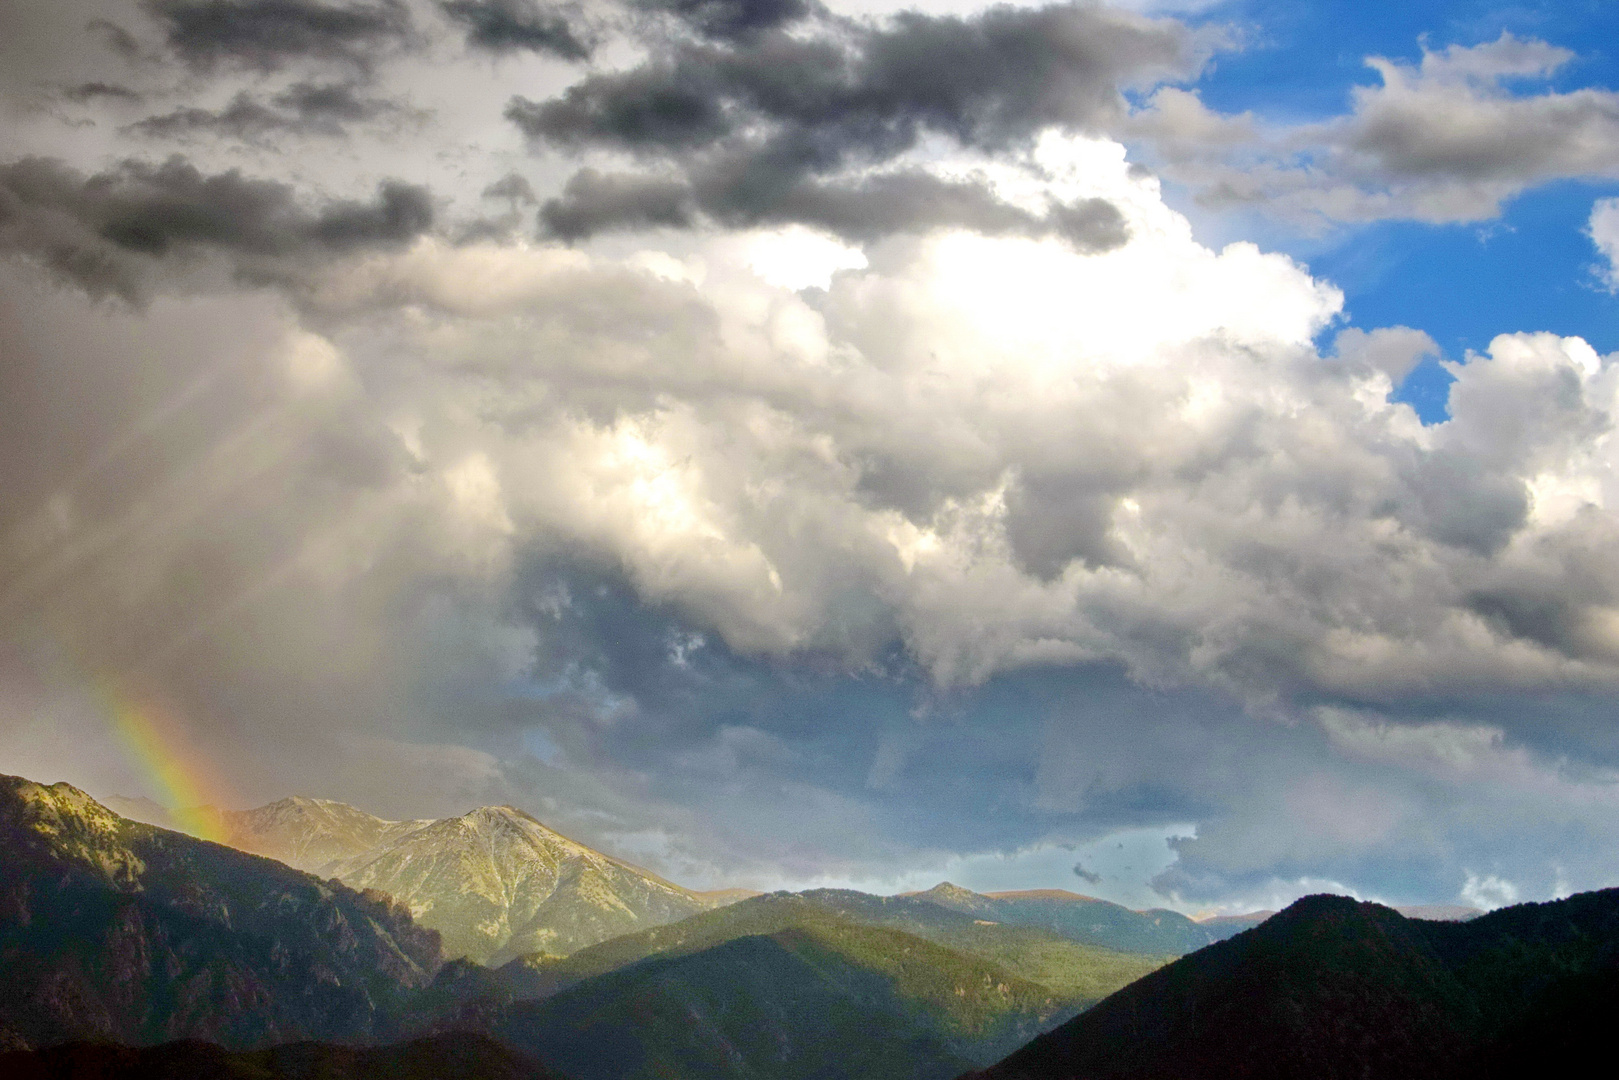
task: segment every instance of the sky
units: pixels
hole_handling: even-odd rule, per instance
[[[840,0],[0,0],[0,770],[110,794],[247,807],[295,793],[343,800],[387,817],[445,815],[500,802],[693,887],[1054,888],[1200,914],[1276,907],[1309,892],[1488,907],[1619,884],[1619,172],[1619,9],[1598,2],[1014,4]]]

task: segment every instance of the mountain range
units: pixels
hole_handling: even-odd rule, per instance
[[[112,799],[109,805],[157,824],[175,827],[179,821],[208,820],[228,844],[358,888],[383,891],[406,905],[419,923],[440,932],[446,957],[497,965],[532,953],[559,957],[620,935],[666,924],[755,894],[743,889],[705,893],[684,889],[648,871],[571,841],[513,807],[487,807],[447,819],[391,821],[333,800],[291,797],[248,811],[194,808],[178,819],[150,800]],[[1072,941],[1155,957],[1182,955],[1254,925],[1270,912],[1198,922],[1170,910],[1135,911],[1111,902],[1058,890],[979,894],[946,882],[909,897],[986,921],[1042,929]]]
[[[992,1060],[1165,961],[1078,944],[1050,931],[992,923],[915,898],[885,898],[838,890],[753,897],[567,954],[537,951],[494,971],[463,959],[443,964],[435,931],[415,926],[406,905],[259,856],[119,817],[77,789],[10,778],[0,808],[0,864],[7,868],[10,904],[0,911],[0,961],[20,976],[0,999],[0,1045],[47,1046],[86,1037],[137,1045],[197,1037],[241,1052],[217,1060],[245,1075],[277,1075],[260,1048],[297,1039],[378,1041],[434,1030],[476,1029],[579,1080],[890,1075],[942,1080]],[[255,814],[310,860],[341,845],[385,839],[390,849],[430,839],[453,857],[418,861],[452,884],[471,850],[522,852],[529,838],[558,842],[534,820],[499,808],[395,832],[328,804],[288,802]],[[113,1060],[132,1075],[203,1052],[182,1048]],[[603,877],[621,865],[586,848],[567,854]],[[324,839],[309,822],[335,822],[346,834]],[[390,944],[411,963],[378,955]]]
[[[291,799],[216,819],[226,836],[340,875],[324,879],[267,857],[122,818],[75,788],[0,777],[0,1076],[337,1080],[454,1075],[472,1080],[952,1080],[1117,1080],[1503,1078],[1569,1072],[1604,1045],[1619,987],[1619,889],[1479,915],[1470,909],[1410,909],[1439,921],[1341,897],[1307,897],[1281,912],[1198,922],[1168,911],[1139,912],[1065,891],[979,894],[946,883],[921,893],[888,897],[831,889],[712,899],[562,838],[522,812],[495,806],[441,821],[391,822],[324,800]],[[471,944],[500,966],[444,957],[438,932],[412,918],[412,905],[452,925],[489,925]],[[415,897],[414,903],[343,883],[368,872]],[[657,906],[663,888],[697,909]],[[459,909],[444,901],[460,882],[467,899]]]
[[[1047,929],[1069,938],[1131,952],[1162,955],[1182,955],[1253,926],[1265,916],[1238,916],[1202,924],[1174,911],[1159,909],[1138,912],[1108,901],[1056,889],[979,894],[947,882],[912,896],[986,920]]]
[[[203,806],[184,815],[214,822],[228,844],[361,889],[376,889],[403,903],[419,923],[440,932],[445,956],[495,964],[529,952],[562,955],[621,934],[671,922],[735,899],[739,893],[700,894],[677,886],[646,870],[564,838],[519,809],[487,806],[458,817],[435,820],[389,821],[333,800],[291,797],[249,811],[228,811]],[[154,803],[115,799],[113,803],[161,822],[174,819]]]

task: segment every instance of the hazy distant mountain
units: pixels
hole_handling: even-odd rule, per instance
[[[274,858],[297,868],[331,877],[333,864],[362,857],[434,823],[429,820],[387,821],[341,802],[295,796],[247,811],[222,811],[218,816],[230,845]]]
[[[1439,921],[1465,921],[1480,917],[1485,913],[1482,909],[1464,905],[1434,905],[1395,905],[1394,909],[1406,918]]]
[[[926,901],[919,896],[877,896],[851,890],[821,889],[795,895],[833,913],[855,921],[899,929],[953,949],[995,962],[1013,973],[1044,986],[1065,999],[1084,1004],[1095,1002],[1169,961],[1173,957],[1135,954],[1079,942],[1045,928],[991,922]]]
[[[986,920],[1047,929],[1074,940],[1122,951],[1153,955],[1183,955],[1247,928],[1245,924],[1212,920],[1202,924],[1176,912],[1158,909],[1138,913],[1115,903],[1060,890],[1041,890],[979,894],[947,882],[912,896]]]
[[[108,808],[129,819],[177,831],[188,831],[188,823],[197,819],[206,820],[223,841],[233,847],[269,857],[301,870],[316,874],[333,862],[354,858],[433,822],[429,820],[385,820],[343,803],[330,800],[293,796],[250,810],[221,810],[212,806],[200,806],[178,814],[146,797],[111,796],[102,801]]]
[[[518,1002],[493,1031],[581,1080],[618,1078],[795,1077],[953,1076],[965,1061],[985,1063],[1072,1014],[1086,1002],[1020,975],[991,959],[887,926],[856,921],[796,894],[771,894],[692,917],[680,923],[621,937],[556,960],[515,962],[500,973],[519,993],[549,995],[545,1000]],[[985,937],[1027,935],[1027,931],[984,926]],[[1135,976],[1134,970],[1115,974],[1109,990]],[[1083,963],[1082,947],[1054,940]],[[1104,963],[1120,959],[1147,968],[1136,959],[1108,954]],[[956,914],[935,908],[946,923]]]
[[[605,855],[561,836],[522,811],[509,807],[486,807],[462,816],[424,824],[384,838],[378,846],[325,865],[319,870],[355,887],[381,889],[407,906],[418,921],[441,932],[446,956],[498,963],[516,956],[539,952],[562,955],[625,933],[673,922],[714,906],[716,901],[672,884],[643,869]]]
[[[1277,913],[1273,910],[1261,910],[1242,914],[1216,916],[1197,920],[1200,926],[1215,932],[1219,941],[1256,926]]]
[[[1213,1077],[1415,1080],[1571,1075],[1609,1051],[1619,984],[1619,889],[1549,903],[1519,905],[1467,921],[1412,920],[1386,907],[1333,896],[1308,896],[1254,929],[1176,962],[1140,980],[979,1075],[980,1080],[1189,1080]]]
[[[78,1043],[29,1052],[0,1053],[0,1075],[10,1080],[353,1080],[555,1080],[554,1074],[484,1035],[454,1032],[384,1047],[354,1047],[305,1042],[255,1051],[230,1051],[206,1042],[185,1041],[140,1048],[101,1044]]]
[[[440,964],[437,934],[414,925],[401,905],[299,872],[274,861],[122,818],[66,783],[45,787],[17,777],[0,777],[0,1029],[0,1045],[19,1039],[33,1045],[86,1036],[134,1043],[197,1036],[237,1047],[297,1038],[360,1038],[387,1033],[397,1008],[430,980]]]

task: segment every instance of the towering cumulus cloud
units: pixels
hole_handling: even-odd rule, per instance
[[[15,149],[0,171],[0,764],[108,792],[135,782],[99,705],[115,689],[147,701],[250,802],[295,792],[344,797],[385,815],[439,814],[500,800],[690,881],[913,883],[999,855],[1106,891],[1136,850],[1132,903],[1237,903],[1333,882],[1408,900],[1451,899],[1489,879],[1531,895],[1606,881],[1619,870],[1605,711],[1619,685],[1619,521],[1614,514],[1616,366],[1581,339],[1523,328],[1457,357],[1419,328],[1350,325],[1339,288],[1282,253],[1203,242],[1135,156],[1295,217],[1464,219],[1547,177],[1605,174],[1606,90],[1510,91],[1567,61],[1556,48],[1511,37],[1380,65],[1347,114],[1286,135],[1203,106],[1192,83],[1235,32],[1083,4],[858,19],[812,3],[110,1],[80,10],[57,77],[6,91]],[[1390,397],[1414,368],[1438,360],[1453,378],[1442,423]],[[1439,105],[1466,119],[1430,138]],[[1606,204],[1588,230],[1610,251]]]

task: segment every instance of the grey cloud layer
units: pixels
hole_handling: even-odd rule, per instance
[[[694,206],[721,224],[798,221],[860,238],[881,234],[878,222],[892,219],[901,231],[937,224],[1030,232],[1030,214],[998,202],[981,184],[941,182],[911,175],[842,177],[838,174],[883,165],[916,148],[927,135],[943,135],[966,147],[995,150],[1026,142],[1041,128],[1100,131],[1124,115],[1120,86],[1187,74],[1199,66],[1200,41],[1177,23],[1148,21],[1079,4],[1031,10],[1000,8],[967,19],[902,13],[888,26],[821,19],[812,35],[776,31],[761,21],[755,31],[726,42],[673,40],[630,71],[594,73],[547,102],[514,98],[507,114],[535,142],[572,151],[616,150],[667,163],[676,175],[610,176],[594,169],[578,173],[545,219],[553,234],[572,239],[605,229],[690,224]],[[1118,225],[1080,223],[1103,212],[1084,208],[1053,214],[1046,231],[1082,235],[1094,246]]]
[[[814,15],[825,14],[825,8],[814,0],[632,0],[635,6],[647,11],[664,12],[674,16],[703,36],[716,39],[737,39],[803,21]]]
[[[570,242],[613,229],[691,228],[703,219],[732,229],[801,223],[858,241],[872,241],[896,233],[922,233],[939,228],[965,228],[988,235],[1060,236],[1082,252],[1106,251],[1127,240],[1127,228],[1121,212],[1105,199],[1090,198],[1072,204],[1052,203],[1042,215],[1003,201],[983,182],[946,180],[919,170],[892,172],[857,181],[831,182],[801,178],[788,185],[773,184],[765,191],[752,191],[722,167],[706,170],[691,182],[633,174],[603,174],[592,169],[581,170],[570,179],[559,197],[545,201],[538,216],[545,235]]]
[[[165,26],[167,44],[186,62],[203,69],[238,66],[273,72],[296,60],[335,61],[363,71],[370,69],[379,56],[409,44],[416,34],[408,8],[399,0],[329,4],[314,0],[148,0],[148,8]]]
[[[26,253],[95,294],[114,293],[133,300],[148,293],[147,281],[164,273],[163,257],[214,252],[232,257],[236,271],[275,274],[277,264],[313,255],[330,256],[364,247],[399,245],[425,232],[433,222],[433,205],[425,189],[393,181],[380,184],[373,202],[335,201],[313,212],[300,205],[291,186],[229,172],[208,177],[178,157],[159,165],[129,161],[110,171],[87,177],[51,159],[27,159],[0,167],[0,245]]]
[[[543,6],[535,0],[448,0],[439,6],[449,18],[465,28],[467,44],[496,54],[517,51],[539,52],[574,61],[588,59],[597,44],[589,33],[578,28],[566,9],[553,5]]]
[[[272,96],[268,105],[245,92],[238,93],[226,107],[217,111],[188,106],[147,118],[132,125],[133,130],[150,137],[180,139],[203,133],[250,141],[277,134],[342,136],[349,125],[400,113],[401,107],[388,100],[360,95],[353,85],[342,83],[321,84],[301,81]]]

